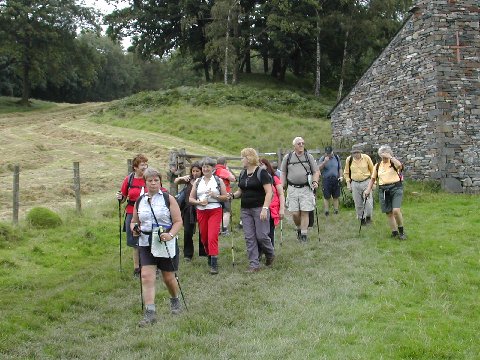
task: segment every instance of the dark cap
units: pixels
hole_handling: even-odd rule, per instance
[[[327,146],[326,148],[325,146],[325,152],[326,154],[330,154],[334,151],[333,150],[331,146]]]

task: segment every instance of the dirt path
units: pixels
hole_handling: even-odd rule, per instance
[[[150,160],[149,164],[164,172],[167,168],[168,151],[173,148],[185,148],[188,152],[218,154],[218,152],[208,147],[199,146],[169,135],[95,124],[87,119],[105,107],[106,103],[89,103],[80,105],[60,104],[53,109],[31,113],[16,113],[0,115],[0,182],[3,190],[0,194],[0,220],[12,220],[12,209],[13,165],[20,164],[20,219],[33,206],[45,206],[58,211],[66,207],[75,209],[75,200],[73,194],[73,161],[80,161],[82,206],[89,206],[97,197],[101,200],[113,197],[127,171],[127,159],[140,152],[145,153]]]

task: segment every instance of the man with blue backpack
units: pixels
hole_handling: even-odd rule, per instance
[[[340,183],[342,179],[342,170],[340,157],[334,153],[331,146],[327,146],[325,149],[325,154],[319,159],[318,163],[322,178],[324,203],[324,210],[325,216],[329,216],[329,202],[332,198],[334,214],[338,214],[339,206],[339,199],[341,190],[340,187]]]

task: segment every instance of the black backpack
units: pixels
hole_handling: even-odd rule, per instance
[[[397,169],[393,163],[394,162],[390,162],[391,165],[399,177],[400,182],[402,182],[404,178],[403,173],[403,166],[402,164],[402,169],[399,174]],[[378,162],[375,166],[376,171],[377,175],[376,180],[378,183],[378,173],[379,167],[381,162]]]
[[[143,187],[141,186],[133,185],[132,186],[135,173],[133,172],[131,172],[128,176],[127,190],[126,191],[128,196],[128,192],[130,188],[137,188],[141,189]],[[131,201],[129,200],[127,201],[128,205],[134,205],[135,203],[135,201]]]

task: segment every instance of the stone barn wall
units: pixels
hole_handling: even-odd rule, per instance
[[[431,0],[417,2],[410,17],[392,41],[359,81],[353,89],[331,112],[333,142],[344,140],[370,144],[376,147],[382,144],[390,144],[398,157],[405,163],[407,176],[416,179],[431,179],[440,180],[443,186],[451,191],[480,192],[480,10],[478,0]],[[457,51],[457,34],[460,47]]]

